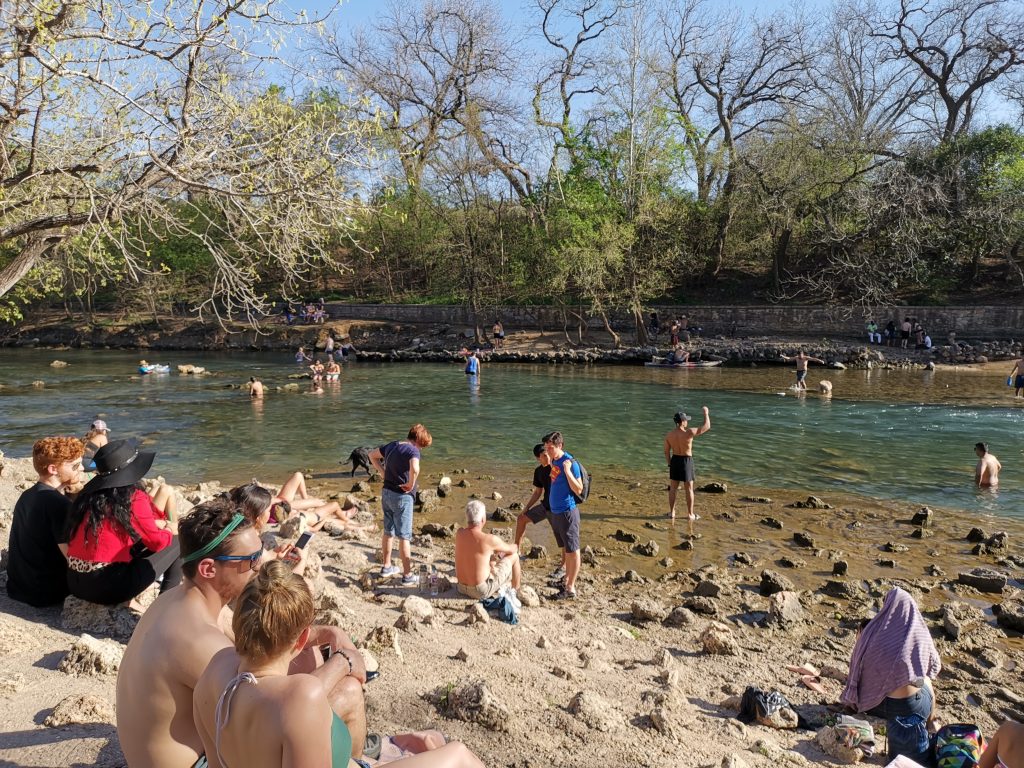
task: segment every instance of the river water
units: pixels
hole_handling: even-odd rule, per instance
[[[29,455],[33,440],[46,434],[83,434],[93,418],[104,417],[117,437],[138,437],[159,453],[153,471],[178,484],[218,479],[229,484],[255,477],[277,483],[296,468],[334,474],[354,446],[371,446],[403,436],[412,422],[426,423],[436,440],[424,459],[430,472],[462,465],[493,468],[492,474],[528,478],[533,466],[531,447],[543,433],[558,428],[595,478],[595,494],[602,474],[653,479],[663,474],[662,440],[676,410],[686,410],[698,425],[703,404],[710,408],[713,429],[694,443],[699,480],[725,480],[747,486],[841,493],[960,509],[979,514],[1024,518],[1024,406],[1005,385],[1008,363],[977,370],[901,371],[811,371],[809,383],[828,377],[836,388],[832,400],[792,392],[793,371],[782,367],[677,371],[637,367],[485,366],[480,380],[472,380],[453,364],[346,364],[341,383],[327,384],[324,394],[306,394],[310,383],[301,380],[299,394],[272,391],[301,369],[280,353],[149,353],[149,362],[203,365],[217,375],[199,378],[170,374],[141,376],[136,373],[139,352],[109,351],[0,350],[0,448],[9,455]],[[974,442],[985,440],[1004,465],[1001,491],[976,491],[972,484]],[[229,385],[244,383],[251,374],[263,379],[270,391],[262,404]],[[49,367],[55,358],[71,363],[66,369]]]

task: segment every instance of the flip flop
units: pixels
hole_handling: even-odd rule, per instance
[[[801,675],[805,675],[813,677],[821,677],[821,672],[811,664],[807,663],[799,666],[791,665],[786,666],[787,670],[793,673]]]
[[[823,695],[826,693],[825,689],[821,686],[816,677],[809,675],[805,675],[800,678],[801,683],[810,690]]]

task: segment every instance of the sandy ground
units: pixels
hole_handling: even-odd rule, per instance
[[[910,507],[828,497],[832,510],[802,510],[786,505],[807,495],[730,488],[726,494],[700,494],[698,537],[689,550],[684,524],[613,513],[624,505],[661,510],[662,488],[640,487],[624,478],[609,478],[584,509],[583,542],[595,551],[581,578],[580,598],[572,603],[552,602],[544,577],[555,565],[553,557],[525,561],[525,580],[540,596],[539,606],[523,608],[520,624],[466,623],[468,602],[452,591],[439,596],[423,595],[434,615],[425,623],[410,618],[405,629],[393,628],[417,592],[365,576],[375,573],[376,539],[350,541],[322,536],[312,542],[322,561],[323,608],[359,642],[376,631],[382,676],[366,688],[370,730],[386,733],[435,727],[468,744],[488,766],[763,766],[832,764],[814,742],[814,733],[741,724],[721,702],[750,685],[778,689],[807,716],[817,720],[842,689],[838,681],[823,678],[826,697],[804,689],[785,665],[808,662],[845,668],[853,643],[852,622],[877,606],[891,583],[903,586],[921,601],[945,664],[936,686],[940,716],[947,721],[977,722],[988,735],[1005,715],[1024,717],[1023,646],[1019,635],[997,628],[989,609],[995,597],[955,583],[959,570],[991,565],[1014,577],[1001,599],[1020,593],[1022,525],[1007,522],[1010,546],[994,555],[974,556],[963,539],[972,522],[951,512],[936,511],[936,523],[925,539],[911,538]],[[110,721],[50,728],[42,722],[67,696],[90,693],[114,705],[113,675],[72,677],[56,668],[78,634],[62,630],[59,610],[35,610],[0,597],[0,766],[124,765]],[[523,479],[489,477],[469,471],[470,489],[455,488],[425,520],[456,521],[470,493],[520,498]],[[804,615],[789,625],[768,624],[769,601],[757,590],[765,567],[793,580]],[[11,506],[29,479],[25,460],[5,460],[0,468],[0,543],[5,543]],[[419,539],[413,557],[447,571],[452,567],[450,539]],[[955,643],[942,631],[942,605],[961,602],[974,618]],[[819,591],[838,559],[849,562],[852,599],[836,598]],[[716,621],[735,644],[734,655],[706,654],[700,637]],[[489,693],[483,706],[451,713],[442,702],[458,703],[462,687],[482,681]],[[656,556],[644,556],[615,537],[618,529],[659,545]],[[676,610],[679,627],[637,616],[662,616],[684,604],[714,611],[714,616]],[[313,483],[324,495],[351,490],[348,479]],[[716,584],[721,594],[695,601],[694,591],[700,581]],[[794,531],[810,535],[815,546],[802,547],[793,542]],[[908,552],[886,553],[887,542],[908,546]],[[781,530],[760,523],[766,515],[780,520]],[[771,502],[747,501],[751,495],[771,495]],[[511,524],[492,526],[508,535]],[[362,497],[373,500],[377,485]],[[546,534],[530,530],[540,542]]]

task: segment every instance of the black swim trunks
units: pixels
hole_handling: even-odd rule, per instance
[[[807,369],[801,370],[796,370],[796,379],[798,383],[802,382],[805,380],[807,373]]]
[[[691,456],[675,455],[671,457],[670,466],[670,480],[685,482],[693,482],[695,479],[693,460]]]

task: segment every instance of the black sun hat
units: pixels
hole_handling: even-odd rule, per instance
[[[147,451],[139,451],[136,442],[128,440],[111,441],[99,449],[94,456],[96,474],[81,491],[85,494],[108,488],[116,488],[132,485],[144,477],[151,467],[156,453]]]

